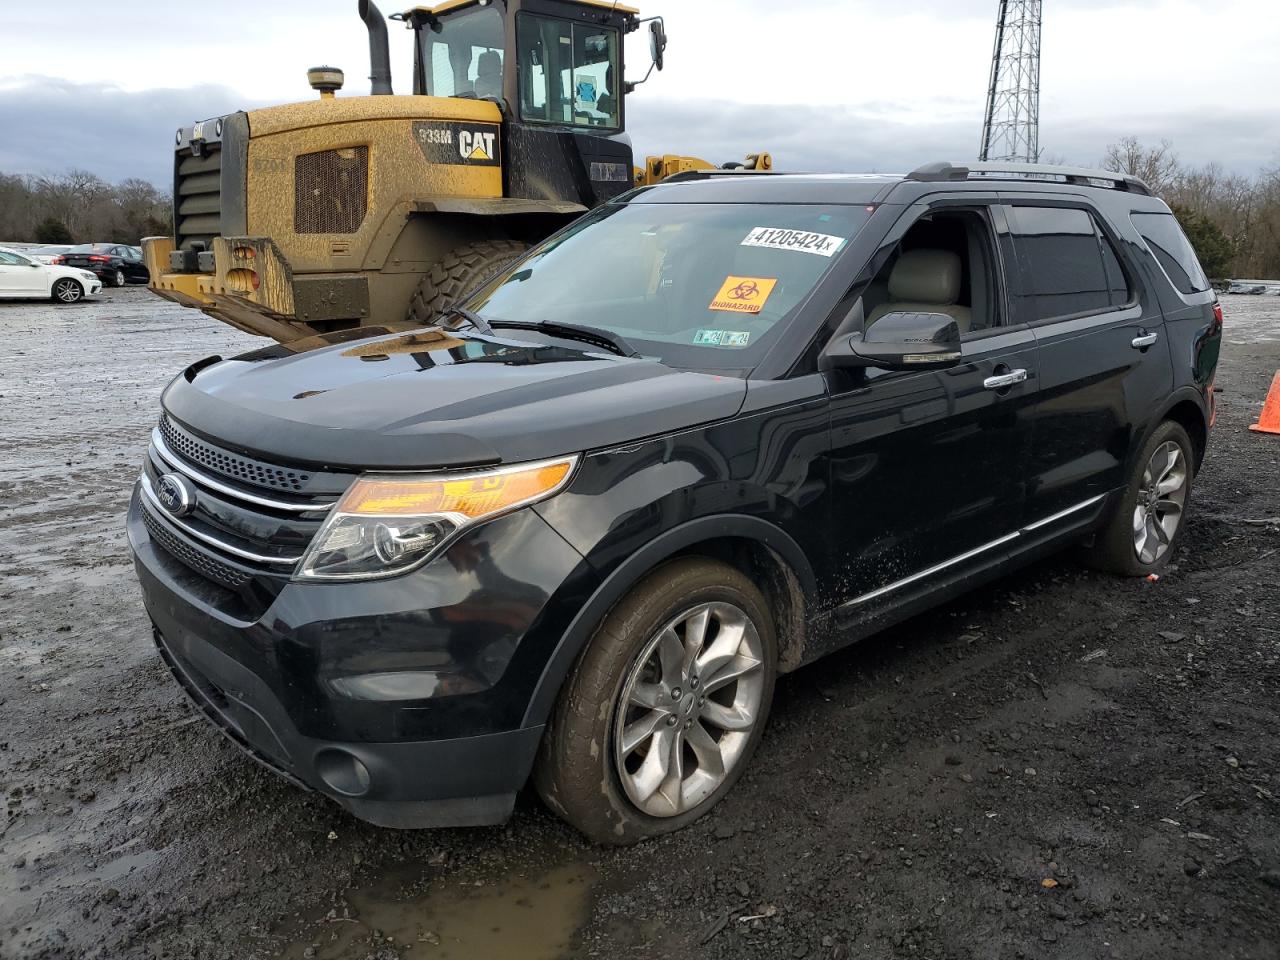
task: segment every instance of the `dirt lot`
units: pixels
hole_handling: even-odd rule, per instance
[[[1278,958],[1280,950],[1280,524],[1246,523],[1280,516],[1280,438],[1247,433],[1280,358],[1280,298],[1228,298],[1220,416],[1177,563],[1157,584],[1088,574],[1066,558],[1045,563],[781,681],[770,729],[748,775],[713,817],[680,835],[623,852],[591,849],[528,798],[507,828],[402,834],[370,827],[274,778],[241,756],[193,713],[154,656],[127,555],[121,520],[165,380],[192,359],[257,343],[211,321],[129,289],[76,308],[0,306],[0,785],[8,807],[0,823],[0,957],[377,957],[597,957]]]

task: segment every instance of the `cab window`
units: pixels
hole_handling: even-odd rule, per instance
[[[502,16],[494,7],[489,6],[425,23],[420,28],[420,43],[423,54],[427,95],[447,97],[502,97],[504,34]]]
[[[527,122],[574,126],[616,128],[620,126],[620,96],[619,37],[615,29],[524,13],[517,18],[517,41],[521,66],[520,87],[520,115]]]

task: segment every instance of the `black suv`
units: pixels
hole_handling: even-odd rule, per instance
[[[504,270],[434,326],[406,332],[347,331],[193,365],[169,384],[127,525],[159,652],[196,704],[233,740],[271,768],[375,823],[399,827],[499,823],[530,777],[548,805],[595,840],[619,844],[675,829],[706,813],[740,777],[764,728],[777,676],[1053,550],[1079,543],[1100,567],[1145,576],[1169,561],[1209,433],[1222,318],[1213,293],[1172,213],[1137,180],[1098,171],[933,164],[905,177],[703,173],[632,192],[584,217]]]

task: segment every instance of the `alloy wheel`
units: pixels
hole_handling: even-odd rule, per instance
[[[1180,523],[1187,495],[1188,472],[1186,459],[1180,444],[1167,440],[1155,450],[1143,472],[1133,516],[1134,548],[1139,560],[1145,564],[1155,563],[1167,552]]]
[[[726,602],[701,603],[679,614],[653,636],[638,656],[623,685],[614,720],[614,766],[627,796],[642,812],[655,817],[674,817],[701,804],[725,781],[742,756],[761,713],[764,673],[763,645],[754,623],[741,608]]]
[[[55,297],[61,302],[66,303],[74,303],[80,300],[83,292],[81,287],[76,281],[64,278],[55,284],[54,293]]]

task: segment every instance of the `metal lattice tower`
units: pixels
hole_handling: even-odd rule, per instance
[[[1039,159],[1039,115],[1041,20],[1041,0],[1000,0],[986,112],[979,160],[1035,162]]]

